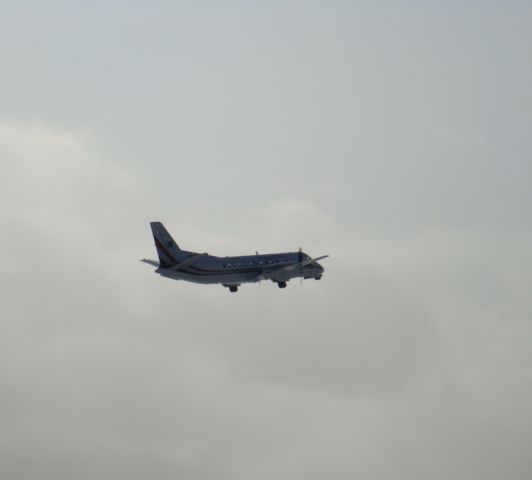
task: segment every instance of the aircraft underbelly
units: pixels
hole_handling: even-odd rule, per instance
[[[245,273],[231,274],[223,274],[201,275],[177,271],[165,271],[163,270],[158,272],[162,276],[178,280],[182,280],[202,284],[229,284],[252,283],[260,281],[255,272],[249,274]]]

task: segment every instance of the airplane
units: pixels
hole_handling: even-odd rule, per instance
[[[327,254],[313,259],[302,251],[273,254],[259,254],[244,256],[231,256],[221,257],[200,253],[181,250],[161,222],[150,222],[151,228],[159,260],[142,259],[143,262],[156,267],[155,273],[168,278],[204,284],[221,284],[232,292],[237,292],[239,287],[243,283],[254,283],[263,280],[270,280],[278,284],[278,288],[285,288],[290,279],[295,278],[320,280],[325,269],[317,262],[329,256]]]

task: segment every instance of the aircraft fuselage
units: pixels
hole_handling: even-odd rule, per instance
[[[320,279],[324,271],[323,267],[316,261],[326,257],[326,256],[313,259],[302,251],[271,254],[260,254],[244,256],[231,256],[221,257],[181,250],[160,222],[151,222],[152,231],[159,258],[159,262],[152,260],[142,260],[148,264],[158,267],[155,272],[162,276],[173,279],[205,284],[222,284],[235,292],[241,283],[254,283],[263,280],[270,280],[277,283],[282,288],[286,287],[286,282],[293,278]]]

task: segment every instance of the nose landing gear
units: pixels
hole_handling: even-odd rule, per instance
[[[224,284],[223,286],[228,288],[230,292],[237,292],[238,290],[239,285],[232,285]]]
[[[281,281],[279,282],[278,283],[278,287],[281,288],[286,288],[287,284],[285,281]]]

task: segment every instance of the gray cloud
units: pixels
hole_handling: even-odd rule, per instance
[[[272,286],[248,287],[237,298],[220,289],[171,284],[155,277],[134,259],[152,245],[145,225],[134,234],[135,242],[123,235],[121,218],[135,201],[135,179],[93,155],[84,138],[42,126],[2,123],[2,158],[7,159],[4,185],[26,185],[3,196],[4,217],[2,290],[7,293],[2,309],[2,448],[7,477],[43,475],[52,478],[116,476],[169,478],[178,474],[193,478],[230,478],[286,476],[323,478],[332,468],[340,478],[356,475],[386,479],[399,470],[401,475],[447,477],[458,469],[465,479],[527,469],[527,444],[530,429],[529,348],[529,245],[521,235],[442,231],[402,240],[350,238],[316,206],[291,200],[271,205],[260,219],[274,244],[282,241],[295,218],[322,218],[324,230],[336,236],[315,237],[318,248],[334,248],[327,281],[293,286],[284,297]],[[242,240],[180,226],[191,244],[201,241],[221,250],[241,245]],[[89,198],[92,206],[87,214],[83,206]]]

